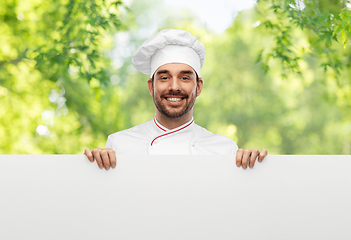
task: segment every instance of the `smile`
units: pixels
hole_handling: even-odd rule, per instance
[[[182,98],[178,98],[172,97],[174,98],[166,98],[167,101],[174,102],[179,102],[183,99]]]

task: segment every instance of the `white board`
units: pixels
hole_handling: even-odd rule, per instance
[[[5,240],[32,239],[38,240],[73,239],[95,240],[100,239],[148,239],[152,240],[163,239],[265,239],[269,240],[294,239],[351,239],[351,156],[267,156],[263,163],[256,163],[254,169],[244,170],[235,166],[233,157],[227,156],[119,156],[117,167],[108,171],[99,169],[96,165],[91,163],[82,155],[0,155],[0,238]]]

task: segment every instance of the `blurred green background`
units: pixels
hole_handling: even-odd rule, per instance
[[[131,57],[142,42],[161,29],[172,28],[187,30],[201,41],[206,47],[206,59],[202,72],[204,88],[194,107],[195,122],[213,132],[225,135],[236,141],[240,148],[266,148],[270,154],[351,154],[351,56],[350,45],[351,23],[350,4],[346,1],[327,0],[321,1],[281,1],[259,0],[250,8],[235,12],[232,22],[225,31],[215,31],[202,21],[202,16],[188,8],[170,7],[160,0],[109,1],[99,0],[2,0],[0,4],[0,154],[82,154],[85,148],[104,147],[108,135],[152,119],[155,111],[153,102],[147,90],[147,76],[137,72],[131,64]],[[209,8],[216,2],[201,2]]]

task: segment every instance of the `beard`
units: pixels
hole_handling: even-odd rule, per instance
[[[154,93],[153,101],[158,111],[165,116],[169,118],[179,118],[183,116],[189,112],[193,107],[195,100],[196,97],[192,96],[192,97],[185,93],[177,91],[169,91],[169,92],[161,94],[160,96]],[[165,96],[169,96],[180,97],[184,99],[181,101],[185,101],[185,106],[173,106],[167,105],[166,107],[165,100]]]

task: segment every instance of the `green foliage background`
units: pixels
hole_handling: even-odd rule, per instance
[[[146,84],[148,76],[138,73],[131,65],[131,56],[142,42],[157,31],[166,28],[186,29],[206,45],[206,60],[202,72],[205,88],[195,104],[194,115],[196,123],[215,133],[226,135],[236,141],[241,148],[266,148],[270,154],[351,154],[351,147],[350,26],[351,14],[347,2],[331,0],[317,1],[287,1],[259,0],[253,9],[241,11],[231,26],[222,34],[214,33],[201,23],[196,15],[186,9],[167,9],[161,1],[134,0],[129,6],[120,1],[93,0],[89,1],[49,0],[3,0],[0,5],[0,154],[82,154],[85,148],[103,147],[109,134],[152,119],[155,109]]]

